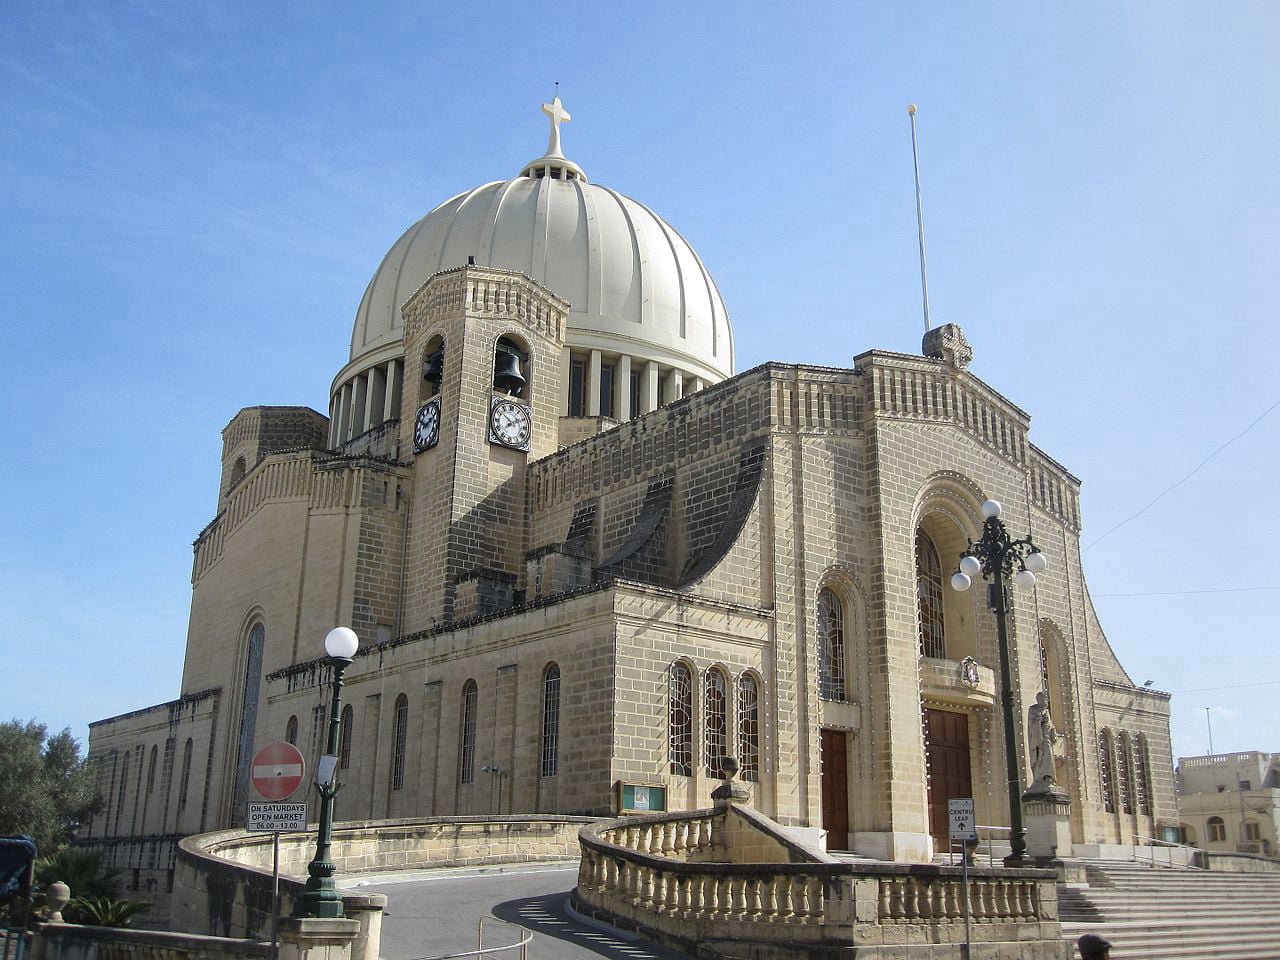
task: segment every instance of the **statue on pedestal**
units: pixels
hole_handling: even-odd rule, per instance
[[[1042,690],[1036,695],[1036,702],[1028,710],[1027,739],[1030,754],[1032,781],[1027,793],[1052,793],[1056,784],[1055,749],[1059,736],[1050,716],[1047,693]]]

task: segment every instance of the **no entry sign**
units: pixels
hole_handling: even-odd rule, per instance
[[[305,773],[303,756],[294,745],[284,742],[274,742],[260,749],[252,760],[251,775],[253,786],[265,800],[274,801],[285,800],[293,794],[302,782]]]

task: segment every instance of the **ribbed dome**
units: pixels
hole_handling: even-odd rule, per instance
[[[383,357],[403,336],[400,311],[405,300],[438,271],[475,263],[522,272],[572,303],[567,339],[570,347],[650,359],[713,384],[732,375],[734,367],[730,320],[715,283],[690,245],[667,223],[642,204],[604,186],[588,183],[580,168],[559,154],[558,132],[545,157],[530,164],[515,179],[489,183],[445,201],[407,231],[391,248],[368,286],[356,315],[348,371],[359,369],[363,358]]]

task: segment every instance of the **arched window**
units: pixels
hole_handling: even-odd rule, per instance
[[[718,669],[713,668],[706,673],[704,681],[704,759],[705,769],[708,776],[717,777],[721,776],[721,762],[727,751],[727,685],[724,673]]]
[[[1130,814],[1134,812],[1133,798],[1133,782],[1132,755],[1129,743],[1129,735],[1122,731],[1116,734],[1114,751],[1117,789],[1118,797],[1118,807],[1125,813]]]
[[[737,707],[738,753],[741,780],[754,782],[759,780],[760,757],[759,685],[754,675],[744,673],[739,677]]]
[[[243,479],[246,473],[246,462],[244,457],[240,456],[233,463],[229,481],[228,490],[239,484]]]
[[[541,777],[553,777],[557,774],[558,756],[558,739],[560,704],[560,691],[561,673],[558,664],[552,662],[547,665],[543,673],[543,681]]]
[[[1115,784],[1112,760],[1112,737],[1109,729],[1103,728],[1098,735],[1098,756],[1100,780],[1100,784],[1105,810],[1109,812],[1115,812],[1116,807],[1115,796]]]
[[[402,693],[397,698],[394,704],[393,721],[393,740],[391,758],[391,790],[399,790],[403,787],[407,736],[408,702],[406,695]]]
[[[131,753],[126,750],[123,761],[121,777],[119,785],[116,815],[116,830],[117,834],[121,833],[121,828],[125,805],[126,789],[130,771]]]
[[[819,592],[817,603],[817,623],[819,658],[819,676],[820,696],[824,699],[836,701],[848,700],[845,667],[845,622],[843,604],[837,595],[827,587]]]
[[[918,530],[915,543],[921,656],[933,658],[946,658],[942,581],[942,569],[937,550],[933,542],[923,530]]]
[[[291,715],[286,724],[285,739],[289,744],[297,746],[299,722],[296,715]]]
[[[439,393],[443,375],[445,355],[444,342],[441,336],[437,335],[430,339],[424,349],[422,356],[422,377],[419,393],[419,402],[424,402]]]
[[[1137,812],[1147,815],[1152,814],[1152,804],[1148,746],[1145,734],[1140,734],[1132,740],[1132,759],[1134,775],[1135,804]]]
[[[158,746],[153,745],[150,755],[146,781],[146,791],[147,795],[151,794],[154,788],[156,769],[158,757]]]
[[[692,776],[693,712],[693,676],[688,664],[677,662],[671,667],[669,698],[669,739],[670,771],[673,775]]]
[[[494,366],[493,389],[497,392],[517,397],[523,397],[527,394],[528,354],[524,347],[512,336],[502,336],[497,342],[494,353]]]
[[[183,755],[181,776],[177,807],[178,813],[182,812],[186,805],[188,797],[192,762],[193,740],[189,737],[185,743]]]
[[[348,769],[350,765],[350,758],[353,729],[353,709],[350,704],[343,707],[340,724],[339,764],[341,769]]]
[[[265,631],[264,625],[260,622],[253,625],[247,638],[242,691],[235,786],[230,818],[233,823],[240,824],[245,814],[245,806],[248,796],[251,763],[254,743],[261,682]]]
[[[478,698],[478,689],[474,680],[468,680],[464,686],[462,695],[461,720],[460,780],[462,784],[470,784],[474,782],[476,733],[476,717]]]
[[[1226,834],[1224,820],[1220,817],[1215,816],[1208,819],[1206,826],[1206,837],[1208,842],[1222,842],[1226,840]]]

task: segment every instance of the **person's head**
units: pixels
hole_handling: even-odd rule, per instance
[[[1077,944],[1082,960],[1109,960],[1111,944],[1101,936],[1094,934],[1086,934],[1079,937]]]

